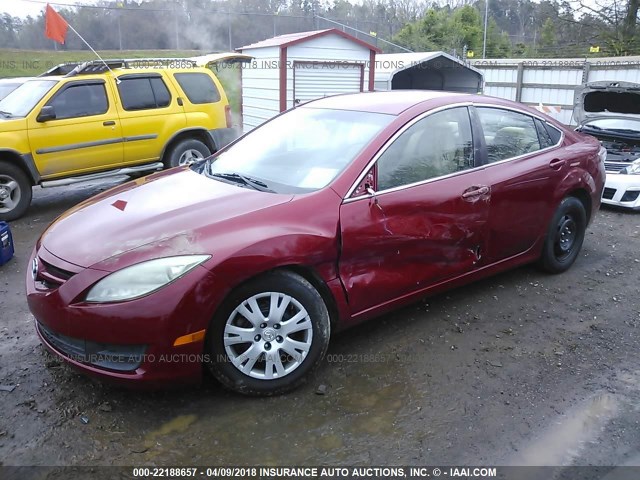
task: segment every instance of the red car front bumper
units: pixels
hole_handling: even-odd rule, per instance
[[[199,382],[202,377],[202,365],[206,358],[204,350],[204,334],[224,293],[211,272],[202,267],[195,268],[182,277],[157,291],[146,296],[125,302],[98,304],[82,301],[88,289],[110,272],[72,266],[42,248],[37,252],[33,252],[30,265],[38,258],[37,274],[28,273],[26,281],[27,298],[30,309],[36,320],[36,330],[46,348],[82,372],[112,382],[130,386],[153,387]]]

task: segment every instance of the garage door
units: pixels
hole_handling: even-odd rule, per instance
[[[316,63],[302,63],[294,62],[294,104],[298,105],[319,98],[335,94],[361,92],[363,83],[364,66],[360,64]]]

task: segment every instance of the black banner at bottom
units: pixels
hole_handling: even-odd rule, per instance
[[[285,479],[300,480],[309,479],[366,480],[406,479],[411,480],[434,479],[489,479],[512,480],[640,480],[640,466],[539,466],[391,466],[258,466],[216,466],[69,466],[0,466],[0,480],[140,480],[163,479],[168,480],[209,479],[278,480]]]

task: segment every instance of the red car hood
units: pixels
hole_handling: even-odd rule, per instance
[[[200,251],[194,239],[206,233],[212,225],[253,212],[290,201],[293,195],[283,195],[256,191],[214,180],[187,169],[158,173],[123,185],[107,191],[82,203],[60,216],[45,232],[41,238],[41,246],[57,257],[67,262],[83,267],[88,267],[105,260],[145,245],[164,242],[175,237],[188,239],[183,253],[210,253]]]

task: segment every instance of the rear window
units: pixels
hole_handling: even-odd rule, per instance
[[[171,100],[170,94],[166,86],[160,77],[144,77],[140,78],[121,78],[118,87],[123,107],[127,111],[161,108],[169,105]]]
[[[197,73],[176,73],[174,76],[192,104],[197,104],[212,103],[220,101],[221,97],[219,92],[210,76],[204,73]]]

